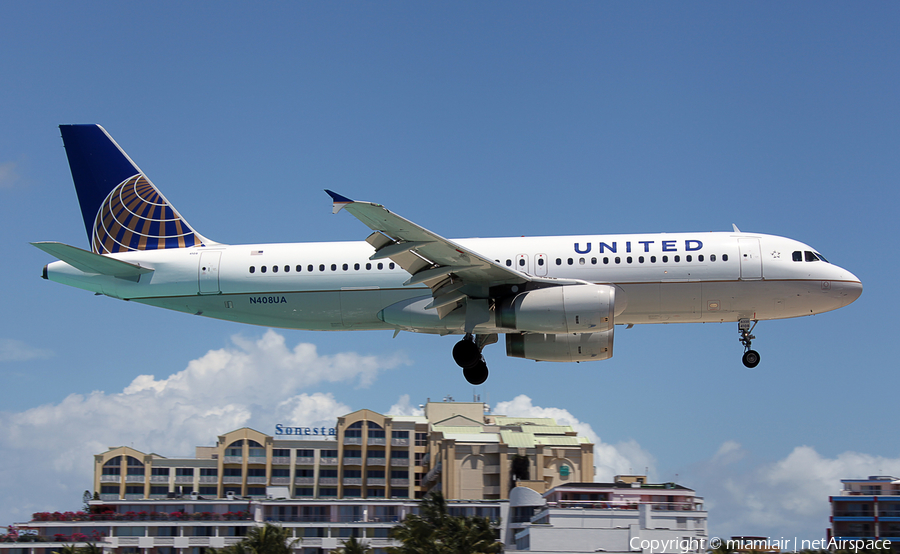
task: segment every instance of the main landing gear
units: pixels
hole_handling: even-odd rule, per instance
[[[739,331],[741,335],[740,340],[745,349],[742,359],[743,364],[748,368],[755,368],[761,359],[759,353],[751,349],[751,341],[756,338],[751,334],[759,320],[753,321],[752,326],[749,319],[740,319],[738,324]]]
[[[483,335],[473,335],[469,333],[455,345],[452,352],[454,360],[463,370],[464,376],[469,383],[475,385],[479,385],[483,383],[487,380],[489,372],[485,361],[481,353],[483,347],[494,342],[497,342],[498,338],[496,334]]]

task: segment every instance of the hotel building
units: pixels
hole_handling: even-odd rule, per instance
[[[870,476],[866,479],[842,479],[843,488],[840,495],[829,497],[831,508],[831,527],[828,531],[828,538],[834,538],[838,540],[881,539],[890,540],[895,548],[900,542],[900,479],[890,476]]]
[[[452,515],[482,515],[498,523],[498,537],[508,549],[541,552],[578,552],[596,542],[626,553],[630,536],[669,529],[681,536],[705,536],[706,513],[693,491],[674,485],[648,485],[643,477],[623,477],[610,484],[593,484],[593,445],[569,426],[559,425],[551,418],[516,418],[488,414],[484,403],[428,402],[422,416],[391,416],[364,409],[339,417],[334,428],[278,424],[272,436],[246,427],[218,436],[215,446],[197,446],[194,458],[170,458],[121,446],[94,456],[94,513],[40,514],[19,528],[46,537],[79,542],[94,536],[107,552],[126,554],[202,554],[205,548],[221,548],[240,541],[252,527],[271,522],[286,526],[300,541],[295,547],[300,554],[332,552],[350,537],[358,537],[380,554],[398,543],[389,538],[390,529],[419,508],[417,500],[430,491],[443,491]],[[2,543],[0,554],[49,554],[60,547],[44,543]]]

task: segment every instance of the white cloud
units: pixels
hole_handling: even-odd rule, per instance
[[[615,445],[604,443],[588,423],[582,422],[567,410],[560,408],[534,406],[531,398],[525,395],[519,395],[510,401],[498,403],[493,409],[493,413],[516,417],[543,417],[554,418],[558,424],[571,426],[581,436],[587,437],[594,445],[595,476],[594,480],[600,482],[611,482],[616,474],[642,473],[646,470],[652,476],[656,460],[634,440],[623,442]]]
[[[0,362],[20,362],[35,359],[49,358],[53,356],[53,352],[49,350],[33,347],[21,341],[14,339],[0,339]]]
[[[17,166],[16,162],[6,162],[4,163],[0,163],[0,189],[11,188],[18,182],[19,176],[16,170]]]
[[[278,421],[301,421],[307,424],[333,426],[337,417],[353,410],[329,394],[300,392],[322,381],[354,383],[358,386],[368,386],[380,372],[406,362],[402,356],[383,357],[346,353],[329,356],[318,355],[315,345],[302,343],[289,349],[282,335],[269,330],[256,341],[234,336],[232,346],[212,351],[188,363],[186,369],[157,380],[153,375],[139,375],[123,391],[114,393],[95,391],[86,395],[72,394],[58,403],[41,406],[17,413],[0,413],[0,452],[5,462],[0,468],[0,522],[26,521],[35,510],[77,508],[83,490],[92,488],[92,456],[112,446],[128,445],[144,452],[155,452],[165,456],[193,456],[194,446],[213,444],[217,434],[245,426],[255,426],[265,432]]]
[[[706,507],[710,513],[710,532],[721,536],[744,535],[755,535],[779,538],[819,539],[824,537],[830,513],[829,496],[840,494],[841,479],[862,478],[872,475],[900,475],[900,458],[888,458],[853,452],[846,452],[828,459],[809,446],[798,446],[784,458],[775,462],[748,463],[749,453],[736,441],[726,441],[709,461],[697,465],[684,475],[698,493],[706,498]]]
[[[394,405],[392,405],[386,413],[390,415],[411,416],[420,416],[424,415],[424,410],[417,407],[413,407],[410,403],[410,396],[407,394],[403,394]]]

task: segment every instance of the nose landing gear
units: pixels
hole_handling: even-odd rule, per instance
[[[741,359],[746,368],[755,368],[761,359],[759,353],[751,349],[751,341],[756,338],[751,334],[759,320],[753,321],[751,327],[750,320],[745,318],[739,320],[738,325],[739,332],[741,336],[739,340],[746,349]]]

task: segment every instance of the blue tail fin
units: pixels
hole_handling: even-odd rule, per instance
[[[212,242],[197,233],[193,229],[102,127],[98,125],[60,125],[61,132],[91,248],[94,253],[102,254],[142,250],[203,246]]]

